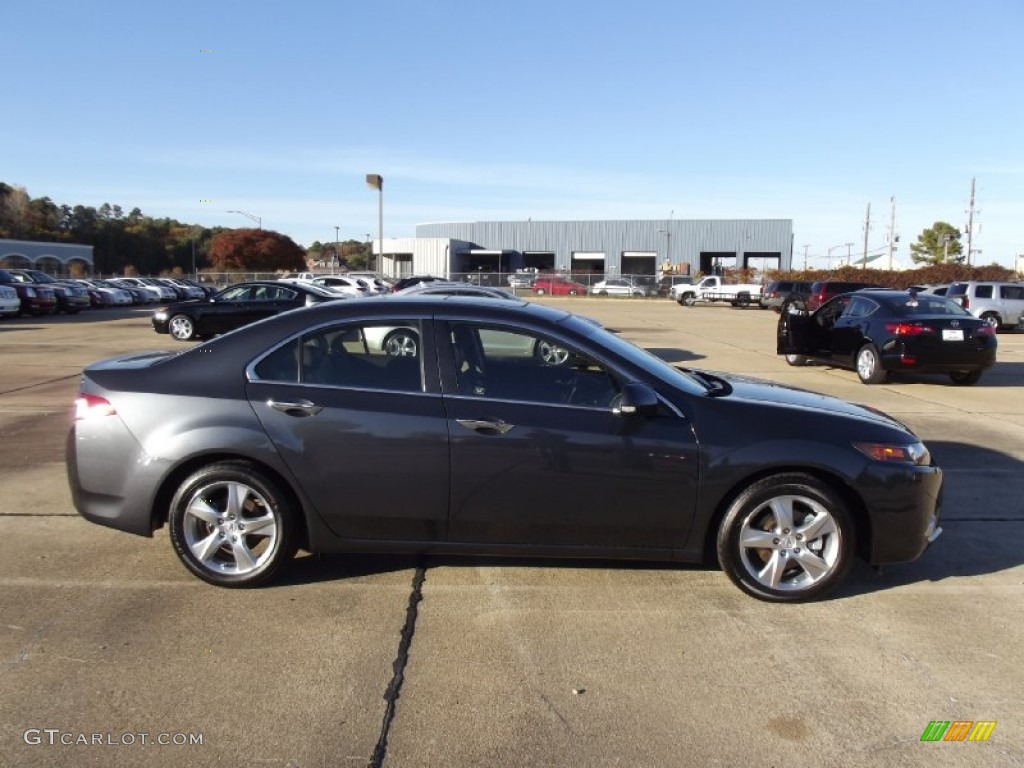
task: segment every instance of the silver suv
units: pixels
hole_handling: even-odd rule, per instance
[[[997,329],[1017,326],[1021,321],[1024,314],[1024,283],[977,281],[952,283],[945,296],[956,301],[975,316],[988,322],[993,328]]]

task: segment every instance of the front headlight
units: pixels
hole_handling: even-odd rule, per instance
[[[154,318],[158,320],[167,320],[167,312],[166,308],[159,308],[154,313]]]
[[[860,443],[853,443],[854,447],[866,456],[877,461],[902,463],[925,466],[930,465],[930,453],[923,443],[916,442],[908,444]]]

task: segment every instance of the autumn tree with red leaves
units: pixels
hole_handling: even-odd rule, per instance
[[[279,270],[301,270],[305,268],[305,251],[289,237],[270,230],[243,228],[221,232],[211,239],[208,258],[212,270],[222,272],[235,271],[268,272]]]

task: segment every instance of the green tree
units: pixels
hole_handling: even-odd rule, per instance
[[[252,271],[301,270],[305,268],[305,251],[289,237],[270,230],[244,228],[224,231],[212,238],[208,252],[208,260],[214,271]]]
[[[922,231],[916,243],[910,245],[911,259],[917,264],[940,264],[954,262],[958,263],[963,261],[960,233],[957,229],[947,222],[937,221],[933,226]]]

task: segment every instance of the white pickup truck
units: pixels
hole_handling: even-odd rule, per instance
[[[692,306],[698,302],[728,302],[735,306],[743,307],[760,305],[760,300],[763,290],[763,285],[756,284],[731,283],[718,276],[710,276],[704,278],[698,283],[694,285],[676,285],[672,287],[670,296],[682,305]]]

